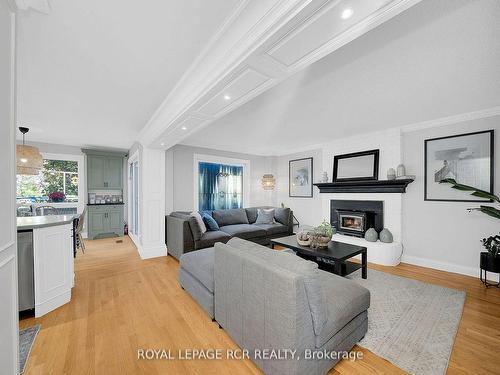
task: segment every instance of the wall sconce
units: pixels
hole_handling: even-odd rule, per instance
[[[274,190],[276,181],[273,175],[271,174],[264,174],[262,178],[262,186],[264,190]]]

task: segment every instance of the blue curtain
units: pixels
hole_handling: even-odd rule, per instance
[[[200,162],[198,167],[199,169],[199,211],[238,208],[243,207],[243,167],[239,166],[227,165],[215,163]]]

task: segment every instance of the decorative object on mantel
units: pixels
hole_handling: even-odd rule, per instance
[[[326,183],[328,182],[328,174],[325,170],[322,174],[321,181],[319,182]]]
[[[396,170],[395,172],[394,168],[389,168],[387,172],[387,180],[395,180],[396,178]]]
[[[492,284],[487,281],[487,272],[500,273],[500,235],[495,235],[487,238],[483,238],[481,241],[487,252],[481,252],[480,257],[480,269],[481,267],[480,279],[486,287],[493,286],[500,287],[500,274],[499,277],[499,282],[495,284]],[[445,179],[439,182],[452,184],[452,188],[463,191],[472,191],[471,195],[485,199],[486,199],[496,204],[500,203],[500,198],[497,196],[488,192],[466,185],[457,183],[454,179]],[[481,205],[480,207],[467,209],[470,212],[475,211],[479,211],[487,215],[500,220],[500,209],[490,205]],[[484,272],[484,280],[483,277],[483,270]]]
[[[384,228],[379,234],[379,238],[381,242],[388,243],[392,243],[393,241],[393,236],[391,232],[386,228]]]
[[[322,224],[314,228],[311,234],[311,245],[310,243],[311,248],[327,248],[328,244],[331,240],[334,233],[335,233],[335,229],[325,220],[323,220]]]
[[[365,233],[365,237],[364,235],[365,240],[369,241],[370,242],[376,242],[378,239],[378,235],[377,231],[373,228],[369,228]]]
[[[396,176],[398,177],[402,177],[406,175],[406,169],[404,165],[403,164],[399,164],[397,167],[397,171]]]
[[[489,200],[477,195],[469,196],[459,189],[449,189],[439,184],[443,180],[453,180],[460,184],[477,187],[478,190],[493,194],[494,150],[494,130],[476,132],[425,140],[424,147],[424,200],[441,201],[484,202]]]
[[[273,190],[275,187],[276,180],[272,174],[264,174],[262,178],[262,186],[264,190]]]
[[[19,127],[20,132],[23,134],[23,141],[22,145],[16,145],[17,174],[24,175],[38,175],[43,165],[43,158],[39,151],[39,149],[33,146],[29,146],[25,145],[25,134],[29,132],[29,128],[25,127]]]
[[[342,182],[362,181],[371,180],[378,180],[379,158],[379,149],[375,150],[371,150],[340,155],[334,155],[333,179],[333,183]]]
[[[306,158],[291,160],[289,162],[289,197],[304,197],[313,198],[313,159],[311,156],[310,158]]]
[[[397,180],[379,180],[342,182],[334,183],[317,183],[313,185],[318,187],[321,193],[405,193],[407,185],[414,181],[413,179],[405,179],[400,180],[396,179]]]

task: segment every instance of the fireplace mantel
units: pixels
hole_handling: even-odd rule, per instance
[[[413,179],[400,179],[398,180],[377,180],[355,181],[346,182],[326,183],[318,183],[312,184],[318,187],[321,193],[405,193],[407,185],[414,181]]]

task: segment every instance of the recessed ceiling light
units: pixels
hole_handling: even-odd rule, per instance
[[[187,130],[187,127],[186,126],[182,126],[181,129],[183,130]]]
[[[28,160],[25,158],[20,158],[20,161],[23,163],[27,163]]]
[[[224,94],[224,99],[226,100],[230,100],[231,98],[231,96],[226,94],[225,96]]]
[[[160,145],[163,146],[166,144],[163,142],[161,142]]]
[[[352,9],[353,8],[347,8],[343,10],[342,15],[341,14],[342,19],[346,19],[350,18],[353,14],[354,13]]]

